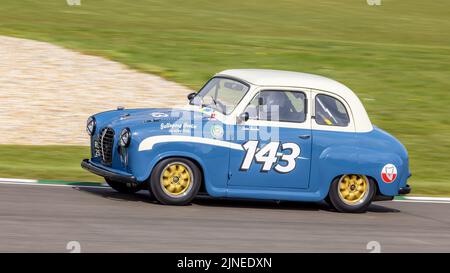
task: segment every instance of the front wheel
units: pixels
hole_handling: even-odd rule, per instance
[[[364,175],[354,174],[348,174],[336,179],[331,184],[328,197],[331,204],[334,208],[340,212],[348,212],[352,213],[365,212],[370,205],[376,192],[376,187],[375,183]]]
[[[112,188],[117,191],[121,193],[132,194],[138,192],[141,188],[137,185],[124,183],[119,181],[117,181],[107,178],[105,178],[106,183]]]
[[[201,173],[198,167],[190,160],[183,158],[169,158],[161,161],[155,166],[152,172],[150,183],[150,190],[158,201],[163,204],[172,205],[187,205],[196,197],[201,185]]]

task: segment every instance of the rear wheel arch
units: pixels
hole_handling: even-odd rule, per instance
[[[369,180],[373,180],[372,181],[376,187],[377,191],[378,194],[379,191],[379,187],[378,183],[379,183],[374,177],[369,175],[365,175]]]
[[[336,179],[338,179],[344,175],[349,174],[353,174],[349,172],[347,173],[340,174],[332,178],[328,185],[328,191],[326,195],[327,196],[329,195],[329,191],[332,184]],[[376,194],[380,193],[379,188],[378,181],[372,176],[365,174],[359,174],[365,176],[375,184],[377,190]]]
[[[334,177],[330,183],[329,182],[328,192],[324,200],[331,206],[337,210],[341,212],[364,212],[375,198],[379,191],[379,188],[376,180],[371,176],[364,174],[353,173],[349,173],[341,174]],[[340,194],[338,189],[342,179],[345,179],[344,176],[352,177],[353,180],[355,176],[366,177],[364,184],[366,184],[364,188],[368,187],[365,193],[366,197],[359,202],[363,202],[361,203],[348,204],[348,200],[344,201],[343,196],[339,197]],[[358,194],[358,190],[353,193],[353,189],[349,196],[353,196],[353,194]],[[363,185],[361,181],[361,184],[357,183],[353,184],[356,186],[358,185]],[[350,202],[357,201],[351,197]],[[350,181],[346,183],[352,183],[352,180],[348,180]]]

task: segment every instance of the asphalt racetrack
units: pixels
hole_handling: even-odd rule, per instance
[[[370,252],[373,246],[380,247],[381,252],[450,252],[450,203],[378,202],[372,205],[369,212],[362,214],[344,214],[331,211],[325,203],[308,203],[222,200],[200,197],[190,206],[178,207],[161,205],[149,200],[147,191],[142,191],[134,195],[120,194],[109,188],[65,187],[34,185],[16,185],[0,184],[0,252],[69,252],[67,244],[72,241],[78,241],[82,252]]]

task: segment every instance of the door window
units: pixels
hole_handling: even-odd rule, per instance
[[[268,90],[266,91],[262,91],[256,95],[247,107],[245,111],[249,113],[249,119],[288,122],[303,123],[306,119],[306,97],[305,93],[296,91],[286,91]]]

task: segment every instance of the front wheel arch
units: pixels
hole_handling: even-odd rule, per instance
[[[201,164],[195,159],[191,157],[187,156],[183,156],[168,155],[168,156],[161,157],[158,161],[154,163],[151,171],[145,183],[150,183],[150,180],[154,171],[155,166],[157,166],[161,161],[172,158],[183,158],[190,161],[196,165],[199,170],[201,174],[201,183],[199,193],[203,193],[207,192],[206,190],[205,179],[204,170]]]

